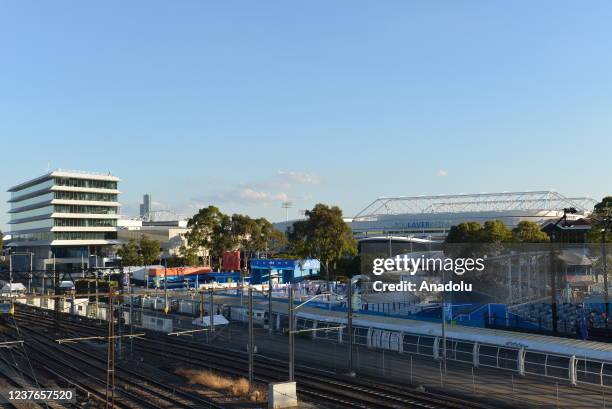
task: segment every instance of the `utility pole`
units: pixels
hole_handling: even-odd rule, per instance
[[[443,347],[442,349],[443,357],[444,370],[446,374],[447,366],[447,354],[446,343],[447,345],[446,338],[446,300],[445,291],[442,291],[442,306],[441,310],[442,314],[442,337]],[[445,275],[443,269],[442,274],[442,284],[445,285]]]
[[[210,311],[209,316],[210,320],[209,325],[210,323],[210,332],[214,335],[215,330],[214,327],[214,314],[215,316],[214,307],[214,290],[212,287],[210,290],[209,297],[209,301],[210,307],[209,305]],[[249,290],[250,292],[250,288],[249,286]]]
[[[105,400],[106,402],[106,408],[114,408],[114,398],[115,378],[114,374],[115,368],[115,349],[114,328],[113,291],[109,284],[109,312],[108,337],[107,360],[107,375]]]
[[[288,307],[289,329],[289,382],[294,382],[294,319],[293,292],[293,288],[290,282],[288,290]]]
[[[130,330],[130,336],[134,335],[133,334],[133,318],[134,320],[133,313],[133,288],[131,282],[131,266],[128,271],[128,281],[127,279],[128,286],[130,293],[130,316],[129,320]],[[130,338],[130,356],[134,355],[133,354],[133,340],[131,336]]]
[[[605,311],[606,316],[605,321],[606,329],[608,328],[609,316],[609,293],[608,284],[607,261],[607,254],[606,237],[608,228],[608,224],[610,221],[609,215],[608,217],[604,217],[603,223],[604,227],[602,230],[602,245],[603,267],[604,293],[604,297]]]
[[[98,271],[96,268],[95,275],[95,302],[96,314],[96,318],[99,318],[99,303],[98,284]],[[109,287],[109,292],[110,290],[110,285]]]
[[[253,319],[253,299],[252,288],[253,287],[249,286],[248,293],[248,308],[249,312],[248,331],[249,335],[248,356],[249,386],[249,390],[252,391],[253,387],[253,372],[254,368],[253,361],[254,348]]]
[[[166,315],[167,315],[169,311],[168,302],[167,282],[167,260],[164,267],[164,292],[165,298],[164,311]]]
[[[59,274],[55,267],[55,262],[54,265],[54,292],[55,296],[54,303],[54,318],[55,330],[59,335],[60,327],[60,300],[58,296],[60,292],[59,289]],[[63,302],[63,297],[62,300]]]
[[[203,322],[204,314],[204,295],[203,291],[199,290],[200,296],[200,306],[199,304],[200,310],[200,321],[204,326]]]
[[[268,277],[269,279],[268,284],[268,325],[269,335],[272,336],[273,332],[272,301],[272,271],[271,269]]]
[[[348,342],[348,372],[349,376],[355,376],[355,373],[353,369],[353,332],[352,319],[353,315],[352,306],[352,286],[353,284],[352,279],[349,278],[348,282],[347,295],[347,320]]]
[[[31,291],[31,287],[33,274],[33,257],[34,253],[30,252],[30,268],[28,286],[28,293],[32,292]]]
[[[552,329],[553,333],[557,333],[558,329],[557,323],[558,319],[557,302],[556,295],[557,291],[556,268],[555,241],[556,235],[554,229],[556,229],[556,224],[553,228],[551,235],[550,252],[550,275],[551,297],[551,309]]]

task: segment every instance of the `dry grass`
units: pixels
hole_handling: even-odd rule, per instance
[[[266,397],[266,392],[262,388],[254,387],[252,392],[249,391],[249,383],[247,379],[243,378],[232,378],[219,375],[211,371],[202,371],[190,369],[178,369],[176,373],[188,379],[189,383],[202,385],[218,391],[222,391],[235,397],[247,398],[253,401],[263,401]]]

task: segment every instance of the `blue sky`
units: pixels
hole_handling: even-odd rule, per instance
[[[296,204],[290,215],[321,202],[339,205],[351,216],[379,196],[555,189],[568,195],[590,195],[597,198],[612,193],[612,40],[612,3],[561,1],[256,1],[21,1],[3,2],[0,8],[0,138],[2,147],[0,181],[2,191],[20,181],[44,173],[48,167],[112,172],[122,178],[124,213],[134,213],[142,193],[151,192],[156,206],[187,214],[213,202],[226,211],[284,219],[279,203],[288,199]],[[0,226],[5,224],[8,193],[0,205]]]

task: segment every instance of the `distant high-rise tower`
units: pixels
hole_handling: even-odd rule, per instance
[[[143,197],[143,202],[140,206],[140,217],[147,220],[150,218],[151,208],[151,198],[149,194],[144,194]]]

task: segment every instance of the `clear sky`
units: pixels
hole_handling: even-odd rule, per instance
[[[135,214],[142,193],[151,192],[155,206],[190,215],[199,207],[214,203],[224,210],[284,220],[281,201],[292,200],[291,217],[319,202],[339,205],[351,216],[379,196],[555,189],[567,195],[588,195],[599,198],[612,192],[612,1],[327,1],[187,1],[38,1],[16,0],[0,4],[0,94],[1,190],[54,168],[109,171],[121,177],[123,213]],[[6,227],[7,192],[0,206],[0,226]]]

